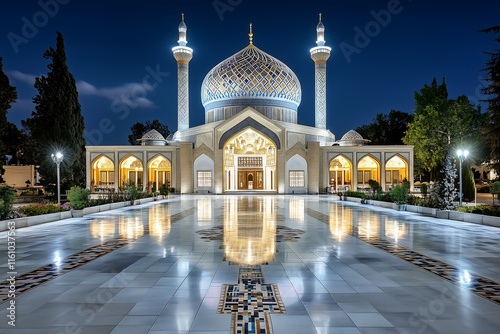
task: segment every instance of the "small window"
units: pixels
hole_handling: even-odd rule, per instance
[[[302,170],[292,170],[290,171],[289,172],[289,187],[294,188],[305,187],[305,172]]]
[[[212,175],[211,171],[198,171],[197,174],[197,187],[211,187],[212,185]]]

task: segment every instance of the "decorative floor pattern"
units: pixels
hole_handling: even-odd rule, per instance
[[[409,249],[386,240],[379,237],[358,236],[355,230],[351,235],[366,243],[400,258],[416,266],[440,277],[441,278],[468,290],[479,296],[487,299],[495,303],[500,305],[500,283],[494,281],[490,279],[463,271],[451,265],[436,259],[432,258]],[[311,209],[307,209],[307,214],[312,217],[327,224],[329,223],[329,217],[325,214]]]
[[[223,284],[221,299],[218,309],[218,314],[233,314],[232,320],[231,333],[236,334],[272,333],[272,328],[270,321],[269,314],[274,313],[286,313],[285,308],[281,299],[278,288],[276,284],[265,284],[260,265],[242,265],[239,267],[238,284]]]
[[[45,283],[82,266],[100,257],[110,253],[137,240],[139,238],[149,233],[146,224],[144,234],[136,238],[123,238],[121,237],[112,239],[69,256],[63,259],[58,263],[51,263],[19,276],[15,277],[15,285],[16,297],[23,293],[39,286]],[[8,297],[10,283],[6,280],[0,284],[0,305],[6,301],[11,298]],[[171,222],[174,223],[188,216],[194,214],[196,208],[192,208],[171,216]]]
[[[296,241],[301,237],[299,236],[305,232],[299,229],[294,229],[286,226],[278,225],[276,228],[276,242],[292,241]],[[207,241],[207,242],[212,241],[222,241],[224,233],[224,226],[216,226],[211,228],[197,231],[196,233],[201,234],[201,239]]]

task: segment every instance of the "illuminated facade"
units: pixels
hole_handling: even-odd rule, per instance
[[[327,107],[326,86],[326,63],[330,55],[331,48],[325,45],[324,26],[319,16],[316,45],[310,51],[315,70],[315,127],[300,125],[297,120],[302,94],[300,82],[294,72],[284,63],[254,46],[251,25],[248,46],[218,64],[206,74],[201,87],[201,102],[205,109],[205,124],[193,127],[189,127],[189,62],[192,58],[192,49],[187,47],[187,28],[183,16],[179,28],[178,46],[172,49],[178,70],[178,121],[177,132],[167,140],[154,130],[144,135],[139,146],[87,146],[87,187],[94,191],[110,189],[114,191],[129,184],[134,184],[143,190],[152,191],[165,184],[179,193],[228,193],[233,192],[318,193],[329,191],[358,190],[368,188],[368,179],[377,180],[385,191],[406,179],[413,186],[413,146],[390,146],[364,145],[368,142],[352,129],[339,140],[326,128]]]

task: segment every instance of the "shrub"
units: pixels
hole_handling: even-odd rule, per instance
[[[78,186],[72,186],[68,192],[67,190],[67,197],[68,197],[71,208],[75,209],[76,210],[80,210],[88,206],[90,191],[89,189],[85,189]]]
[[[369,179],[368,182],[369,185],[372,190],[372,194],[374,197],[376,193],[377,194],[380,193],[382,189],[378,181],[371,179]]]
[[[14,190],[11,187],[7,186],[3,186],[1,187],[0,188],[0,220],[3,220],[8,218],[12,209],[12,206],[15,196]]]
[[[353,197],[365,199],[367,197],[364,193],[360,192],[350,191],[346,191],[344,194],[344,196],[349,197]]]
[[[408,203],[409,193],[408,188],[404,185],[398,185],[394,186],[390,193],[393,200],[396,204],[406,204]]]
[[[41,203],[25,205],[21,207],[20,208],[19,210],[23,215],[28,216],[33,216],[52,213],[56,213],[61,211],[61,207],[57,204],[45,202],[41,202]]]
[[[161,195],[168,195],[170,192],[170,190],[167,184],[164,184],[159,187],[159,191]]]

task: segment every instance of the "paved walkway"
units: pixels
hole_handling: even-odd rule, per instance
[[[8,262],[6,252],[0,266],[1,281],[15,275],[17,298],[8,297],[8,283],[0,285],[0,332],[5,333],[93,333],[165,334],[170,333],[495,333],[500,331],[500,230],[491,227],[438,219],[351,203],[333,201],[331,196],[293,196],[289,195],[241,196],[209,196],[185,195],[162,201],[16,230],[15,261]],[[7,232],[1,232],[0,247],[7,250]],[[15,328],[8,324],[8,313],[15,316]],[[14,300],[16,310],[7,310]]]

